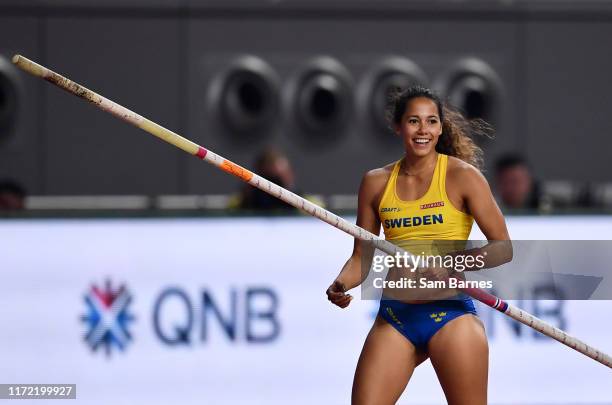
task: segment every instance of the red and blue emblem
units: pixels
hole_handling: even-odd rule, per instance
[[[102,289],[93,284],[89,292],[83,297],[87,306],[87,311],[82,317],[83,322],[87,325],[87,330],[83,339],[94,352],[103,347],[108,357],[114,348],[123,351],[133,339],[129,331],[129,325],[136,319],[129,311],[129,307],[132,301],[132,297],[130,293],[123,284],[114,289],[108,279]]]

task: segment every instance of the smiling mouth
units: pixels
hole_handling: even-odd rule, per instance
[[[431,140],[427,138],[415,138],[414,137],[413,142],[419,145],[424,145],[428,144]]]

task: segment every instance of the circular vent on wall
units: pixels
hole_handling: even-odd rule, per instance
[[[473,58],[469,58],[460,61],[445,75],[441,79],[436,87],[448,100],[453,106],[457,108],[469,119],[481,118],[490,123],[495,123],[499,115],[502,88],[501,81],[498,75],[488,64],[481,60]]]
[[[298,129],[307,134],[320,135],[334,135],[343,130],[346,126],[352,110],[352,82],[350,74],[344,66],[334,59],[327,57],[321,57],[313,60],[297,75],[291,86],[289,94],[292,111],[292,116]]]
[[[7,141],[13,134],[17,125],[18,119],[21,93],[18,81],[18,73],[12,64],[4,56],[0,56],[0,143]]]
[[[220,122],[229,132],[240,135],[262,134],[271,129],[277,122],[279,106],[279,92],[278,77],[272,68],[260,58],[252,56],[244,56],[237,59],[212,82],[211,101],[216,110]]]

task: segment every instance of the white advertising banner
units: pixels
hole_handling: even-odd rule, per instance
[[[0,290],[0,384],[76,384],[77,399],[69,403],[98,404],[349,404],[353,372],[364,340],[377,310],[377,302],[355,299],[345,311],[330,305],[324,292],[350,254],[353,239],[323,223],[309,218],[227,218],[223,219],[7,220],[0,222],[1,275]],[[486,325],[490,343],[489,403],[493,404],[612,403],[610,369],[481,305],[478,310]],[[612,301],[532,301],[526,300],[513,303],[594,346],[612,354]],[[612,217],[517,217],[507,219],[513,239],[611,239]],[[417,369],[400,403],[433,404],[446,403],[432,367],[427,361]],[[476,229],[471,237],[483,238]]]

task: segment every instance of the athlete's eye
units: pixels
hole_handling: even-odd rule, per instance
[[[419,121],[418,120],[414,118],[410,118],[409,120],[408,118],[408,122],[411,124],[415,124]]]
[[[434,125],[438,123],[438,120],[436,119],[432,119],[429,121],[431,125]]]

